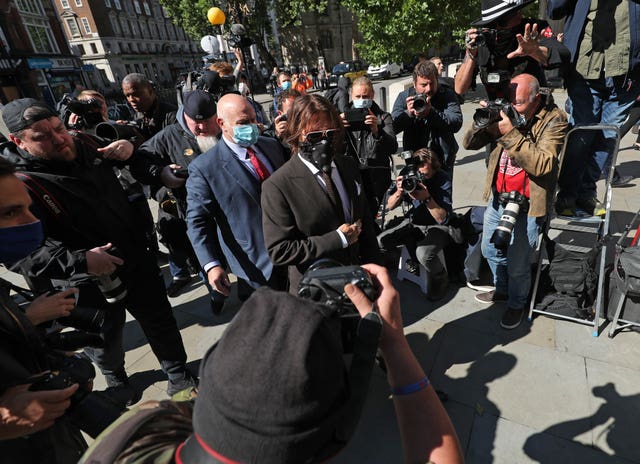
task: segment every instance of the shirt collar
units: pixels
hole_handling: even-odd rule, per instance
[[[222,138],[227,145],[232,151],[237,158],[244,161],[247,157],[247,147],[243,147],[236,143],[223,136]],[[258,152],[254,145],[249,146],[257,153]]]
[[[314,176],[319,174],[320,170],[314,165],[303,157],[298,153],[299,158],[303,163],[311,172]],[[334,162],[333,159],[331,165],[332,169],[337,168],[335,164],[335,160]]]

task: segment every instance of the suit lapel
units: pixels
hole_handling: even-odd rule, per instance
[[[260,188],[258,182],[253,176],[241,163],[229,147],[223,141],[219,153],[222,167],[226,172],[229,178],[230,182],[236,182],[243,189],[260,205]]]
[[[354,202],[358,195],[356,188],[355,182],[349,172],[347,167],[340,158],[335,158],[334,161],[338,170],[339,175],[346,190],[348,196],[349,206],[348,210],[349,210],[351,221],[353,222],[357,219],[355,216]]]
[[[294,191],[297,193],[299,192],[307,198],[301,202],[310,206],[316,205],[324,212],[322,213],[332,217],[335,216],[334,207],[326,193],[316,178],[305,164],[300,159],[298,155],[293,155],[291,160],[292,166],[292,174],[290,180],[298,186]]]

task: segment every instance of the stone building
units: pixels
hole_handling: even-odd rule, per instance
[[[117,90],[123,77],[132,72],[142,73],[162,87],[169,87],[173,85],[182,71],[190,70],[201,66],[201,51],[197,43],[190,39],[179,26],[174,25],[157,0],[54,0],[72,51],[80,57],[89,77],[88,86],[108,92]]]

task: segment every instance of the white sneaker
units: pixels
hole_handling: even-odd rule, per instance
[[[467,287],[473,290],[483,292],[490,292],[495,290],[495,287],[491,286],[477,285],[474,283],[478,281],[473,282],[467,281],[466,286],[467,284]]]

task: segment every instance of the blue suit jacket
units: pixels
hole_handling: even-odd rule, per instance
[[[265,246],[262,228],[261,193],[261,186],[252,174],[240,162],[222,138],[217,145],[194,160],[189,166],[189,176],[186,184],[187,194],[187,218],[188,234],[201,266],[213,261],[218,261],[229,266],[230,271],[238,277],[246,280],[255,288],[266,284],[271,275],[273,268]],[[275,170],[285,162],[284,151],[278,141],[265,137],[259,137],[256,146],[269,160]]]

